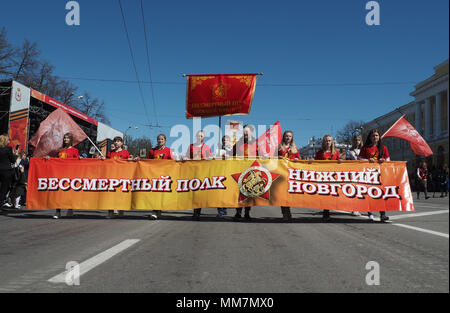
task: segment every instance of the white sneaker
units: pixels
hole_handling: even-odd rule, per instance
[[[151,214],[150,217],[150,219],[155,220],[158,218],[156,214]]]
[[[61,217],[57,215],[55,215],[54,214],[53,219],[59,219]]]
[[[12,206],[10,203],[6,202],[2,205],[9,208],[13,207]]]
[[[368,216],[370,221],[374,221],[374,216],[375,215],[371,214]]]

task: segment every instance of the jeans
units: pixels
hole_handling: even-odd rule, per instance
[[[227,208],[217,208],[218,212],[218,215],[223,216],[223,215],[227,215]]]

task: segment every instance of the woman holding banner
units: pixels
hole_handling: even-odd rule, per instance
[[[300,154],[298,149],[294,141],[293,131],[288,130],[283,133],[282,141],[278,149],[278,156],[282,158],[287,158],[293,161],[301,160]],[[281,211],[283,216],[283,220],[288,221],[292,220],[292,216],[291,214],[290,207],[286,207],[282,206]]]
[[[372,129],[369,133],[365,143],[361,150],[359,157],[360,160],[368,160],[372,163],[377,162],[381,163],[385,161],[390,161],[389,153],[387,148],[382,142],[380,133],[378,129]],[[380,214],[380,220],[383,222],[389,219],[383,210]],[[372,221],[374,220],[373,214],[372,212],[368,212],[369,219]]]
[[[234,151],[234,155],[239,157],[243,156],[244,158],[253,157],[258,157],[258,144],[257,140],[253,137],[254,129],[253,125],[244,125],[243,130],[243,135],[240,140],[236,143]],[[248,220],[251,219],[250,215],[250,211],[251,207],[244,207],[245,211],[244,218]],[[236,213],[234,217],[238,219],[242,217],[242,208],[236,208]]]
[[[73,137],[72,133],[68,132],[68,133],[64,134],[63,140],[63,144],[58,153],[58,158],[78,159],[80,158],[78,149],[74,147],[73,146]],[[55,219],[59,219],[61,216],[61,209],[56,209],[55,215],[52,217]],[[73,211],[72,209],[68,209],[66,217],[72,217],[73,215]],[[47,155],[44,159],[48,160],[51,158]]]
[[[357,160],[359,156],[362,146],[363,148],[363,143],[362,136],[360,135],[354,135],[352,139],[352,146],[346,153],[346,160]],[[351,215],[356,216],[360,216],[360,213],[357,211],[353,211],[352,210]]]
[[[320,150],[316,153],[315,160],[340,160],[340,157],[339,152],[335,147],[334,141],[332,136],[328,134],[325,134],[322,141],[322,146]],[[323,210],[323,217],[322,217],[324,221],[329,221],[330,219],[330,215],[329,210]]]
[[[193,160],[196,160],[211,159],[213,155],[212,154],[210,147],[204,143],[205,135],[203,130],[201,130],[197,132],[196,137],[196,141],[194,144],[190,144],[188,149],[186,153],[186,158]],[[198,220],[200,219],[201,212],[201,208],[196,208],[198,209],[194,209],[193,218],[193,219]]]
[[[157,137],[157,146],[149,150],[148,157],[148,159],[158,159],[173,160],[173,155],[172,150],[168,147],[166,147],[166,143],[167,139],[165,134],[159,134]],[[153,210],[153,212],[150,216],[151,219],[155,220],[161,217],[161,210]]]
[[[133,160],[128,151],[122,148],[123,146],[123,141],[122,137],[118,136],[116,136],[113,140],[114,145],[115,149],[114,150],[109,152],[106,158],[113,159]],[[114,210],[108,210],[108,214],[106,218],[111,219],[114,217]],[[123,216],[124,211],[122,210],[117,210],[118,216]],[[104,155],[100,158],[105,161],[105,159]]]
[[[233,147],[230,136],[226,135],[222,137],[222,143],[221,148],[220,150],[219,148],[215,154],[215,158],[217,159],[221,159],[225,160],[233,157]],[[220,218],[227,214],[227,208],[223,207],[217,208],[218,212],[216,217]]]

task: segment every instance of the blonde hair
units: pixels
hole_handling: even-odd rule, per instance
[[[295,143],[294,139],[294,135],[292,131],[290,130],[286,130],[283,134],[282,138],[282,142],[281,143],[279,146],[279,150],[283,149],[284,148],[289,146],[291,148],[291,152],[293,153],[297,153],[298,151],[298,149]],[[291,133],[292,137],[291,143],[288,146],[285,141],[285,136],[287,133]]]
[[[322,143],[322,151],[324,152],[326,151],[325,140],[328,136],[329,137],[332,139],[331,148],[330,146],[331,152],[332,157],[334,154],[335,156],[336,151],[333,137],[331,135],[327,134],[323,136]]]
[[[9,137],[7,135],[3,134],[4,135],[0,135],[0,148],[6,147],[8,145],[9,141]]]
[[[354,137],[353,135],[352,142],[352,148],[359,149],[361,149],[363,146],[363,140],[361,135],[355,135]],[[359,146],[355,147],[354,148],[354,143],[356,139],[360,139],[360,142]]]

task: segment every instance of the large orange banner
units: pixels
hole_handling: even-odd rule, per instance
[[[143,160],[136,162],[131,161],[86,159],[81,160],[32,158],[30,166],[27,199],[27,209],[68,209],[101,210],[117,209],[122,210],[181,210],[211,207],[236,207],[262,205],[267,206],[285,206],[320,209],[352,211],[413,211],[414,207],[405,162],[397,162],[371,163],[363,161],[303,161],[293,162],[286,159],[243,159],[191,161],[177,162],[169,160]]]
[[[218,74],[214,75],[189,75],[188,77],[186,107],[186,118],[201,117],[205,117],[229,115],[240,114],[249,114],[256,84],[256,74]]]

